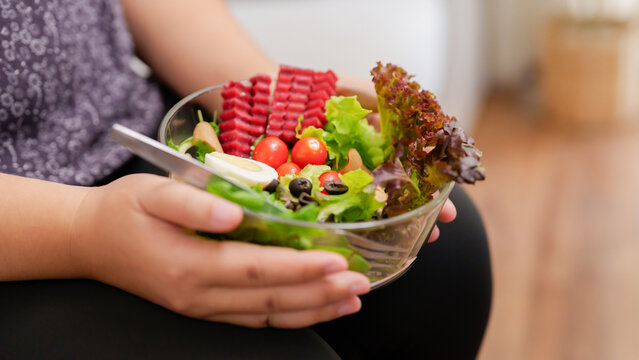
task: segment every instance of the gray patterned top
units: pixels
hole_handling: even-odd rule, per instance
[[[132,40],[127,30],[118,0],[0,0],[0,172],[13,174],[71,184],[89,185],[109,174],[131,157],[128,151],[108,138],[108,129],[116,122],[151,136],[158,123],[164,110],[158,86],[132,73],[130,65],[134,52]]]

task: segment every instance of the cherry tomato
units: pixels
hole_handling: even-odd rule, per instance
[[[316,165],[322,165],[326,162],[327,152],[325,145],[318,139],[314,137],[307,137],[299,140],[294,146],[291,153],[291,160],[302,168],[309,164]]]
[[[281,177],[285,176],[289,174],[293,174],[298,175],[301,170],[301,169],[297,164],[290,162],[286,162],[278,167],[277,170],[278,176]]]
[[[259,161],[270,166],[275,169],[289,160],[288,159],[288,147],[282,140],[276,137],[270,136],[261,140],[255,147],[252,157],[254,160]]]
[[[320,186],[324,186],[323,185],[325,181],[336,180],[341,180],[337,171],[332,170],[322,174],[319,176]]]
[[[341,180],[341,179],[338,172],[333,170],[324,173],[319,176],[318,178],[320,182],[320,186],[324,187],[323,186],[326,181],[337,180]],[[322,193],[329,195],[328,194],[328,193],[323,188]]]

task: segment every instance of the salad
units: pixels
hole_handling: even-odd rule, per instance
[[[194,157],[227,176],[252,188],[252,192],[244,191],[223,180],[212,180],[206,190],[256,212],[268,210],[279,218],[312,222],[356,222],[388,218],[419,208],[433,198],[440,188],[451,181],[471,184],[486,177],[480,159],[482,154],[474,145],[473,139],[466,136],[456,119],[443,113],[433,94],[424,90],[401,68],[395,65],[378,63],[371,71],[378,101],[379,127],[368,122],[374,111],[362,107],[355,96],[336,96],[336,78],[332,71],[319,72],[282,65],[271,95],[271,78],[266,75],[257,75],[248,82],[230,82],[224,86],[222,112],[214,115],[212,121],[205,121],[202,112],[198,111],[200,120],[191,137],[178,144],[168,140],[169,146]],[[229,234],[208,234],[219,239],[237,239],[272,245],[288,246],[300,249],[323,249],[341,253],[348,259],[352,269],[364,272],[369,268],[367,262],[344,241],[336,240],[329,247],[314,240],[327,234],[321,228],[295,227],[273,222],[258,225],[244,224]]]

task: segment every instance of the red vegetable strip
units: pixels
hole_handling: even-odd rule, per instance
[[[222,107],[224,111],[220,115],[220,141],[225,152],[232,155],[244,157],[249,157],[250,147],[256,138],[264,134],[267,121],[271,77],[260,74],[250,79],[250,86],[237,82],[230,82],[224,86],[222,93],[223,101]]]

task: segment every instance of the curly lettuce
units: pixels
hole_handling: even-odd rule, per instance
[[[456,119],[443,113],[434,95],[420,87],[404,69],[392,64],[383,65],[379,62],[371,71],[377,95],[381,129],[386,142],[392,145],[393,154],[390,160],[374,173],[382,174],[385,170],[399,176],[393,181],[393,185],[398,185],[401,177],[403,184],[408,184],[408,179],[417,186],[392,187],[396,192],[389,195],[389,207],[398,211],[414,209],[427,201],[431,195],[449,181],[472,184],[485,178],[485,170],[480,161],[482,154],[474,145],[474,140],[466,136]]]

